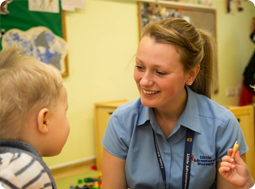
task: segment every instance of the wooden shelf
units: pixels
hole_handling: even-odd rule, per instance
[[[197,4],[191,3],[177,2],[173,1],[157,0],[125,0],[127,1],[140,2],[151,3],[155,3],[165,5],[169,5],[174,8],[183,9],[193,10],[198,11],[205,11],[214,12],[216,9],[216,7],[208,5]],[[118,0],[121,1],[123,2],[123,0]]]

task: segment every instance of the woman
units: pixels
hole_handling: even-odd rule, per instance
[[[103,158],[103,188],[120,189],[128,187],[132,189],[155,188],[159,189],[168,188],[174,189],[187,188],[193,189],[220,188],[234,188],[217,172],[222,157],[227,154],[227,151],[237,139],[240,144],[239,149],[245,161],[245,153],[248,149],[245,143],[243,134],[237,121],[233,114],[225,108],[210,100],[213,76],[212,70],[214,62],[214,49],[213,40],[204,31],[196,30],[194,26],[182,19],[166,19],[157,22],[148,24],[145,28],[137,51],[134,78],[141,96],[140,98],[117,108],[109,120],[102,142],[104,147]]]

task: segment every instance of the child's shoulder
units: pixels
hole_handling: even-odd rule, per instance
[[[2,180],[1,181],[2,185],[8,188],[21,188],[27,185],[27,184],[31,184],[31,187],[36,188],[43,188],[45,184],[55,185],[54,179],[49,171],[49,169],[43,161],[40,155],[33,147],[26,143],[19,141],[0,141],[0,160],[1,176]],[[29,182],[35,178],[38,178],[33,184]]]
[[[31,156],[37,157],[41,158],[41,156],[37,150],[29,144],[25,142],[21,141],[13,140],[0,140],[0,154],[8,152],[13,153],[22,153],[22,152],[30,155]]]

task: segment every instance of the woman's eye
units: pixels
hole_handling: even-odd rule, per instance
[[[139,70],[144,69],[140,66],[134,66]]]
[[[157,74],[161,75],[165,75],[167,73],[157,71]]]

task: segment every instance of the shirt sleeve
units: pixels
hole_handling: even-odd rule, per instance
[[[227,115],[226,115],[229,119],[218,129],[216,139],[217,157],[216,161],[222,161],[222,157],[226,155],[227,155],[227,151],[229,148],[233,148],[234,142],[235,144],[236,140],[239,145],[239,148],[240,156],[248,151],[248,147],[245,141],[245,139],[243,133],[239,124],[235,116],[229,111]]]
[[[122,159],[126,159],[127,154],[128,150],[128,146],[126,140],[127,135],[124,130],[124,126],[121,120],[120,112],[119,112],[117,108],[111,116],[109,120],[102,140],[102,144],[105,149],[113,155]]]

